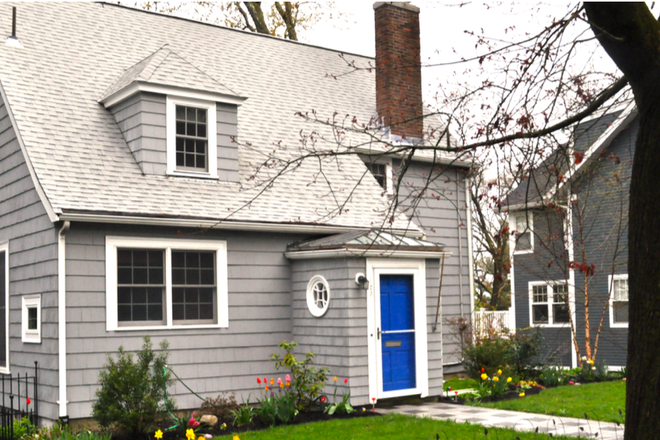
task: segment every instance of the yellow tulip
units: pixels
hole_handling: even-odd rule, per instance
[[[488,377],[486,373],[482,373],[481,375],[481,379],[484,380],[486,380]]]
[[[499,377],[495,376],[493,377],[493,381],[497,382],[498,380],[499,382]]]
[[[334,379],[333,379],[335,383],[337,380],[337,376],[334,376]]]
[[[521,397],[525,397],[525,392],[522,392],[518,395]]]
[[[512,380],[512,378],[510,377],[507,378],[507,383],[510,383]]]
[[[497,373],[499,374],[497,375],[501,375],[502,374],[502,370],[500,368]]]

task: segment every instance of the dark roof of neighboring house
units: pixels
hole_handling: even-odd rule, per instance
[[[550,154],[541,164],[533,169],[507,197],[507,203],[511,210],[518,210],[536,206],[541,203],[548,200],[561,186],[559,176],[563,179],[572,177],[569,167],[576,157],[575,153],[580,156],[580,164],[576,166],[576,173],[597,152],[601,151],[631,120],[631,116],[634,117],[634,105],[630,104],[624,109],[619,109],[594,118],[582,121],[575,126],[569,144],[561,146]]]

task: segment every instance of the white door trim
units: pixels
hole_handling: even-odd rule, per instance
[[[422,398],[428,396],[428,362],[426,302],[426,283],[425,260],[418,259],[367,258],[367,277],[370,284],[367,301],[367,320],[369,388],[369,395],[370,403],[374,402],[381,398],[387,398],[420,394]],[[377,337],[377,328],[380,324],[379,307],[379,278],[381,274],[413,274],[414,284],[415,338],[416,388],[412,389],[384,392],[381,379],[382,361],[380,341]]]

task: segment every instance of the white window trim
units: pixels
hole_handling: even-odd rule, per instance
[[[217,163],[217,124],[216,103],[211,101],[207,101],[196,99],[170,96],[168,95],[166,99],[166,121],[167,143],[167,175],[200,178],[218,178]],[[198,172],[189,170],[182,171],[176,169],[176,105],[190,106],[207,109],[208,161],[208,171],[202,171]]]
[[[0,243],[0,252],[5,252],[5,267],[0,269],[5,271],[5,337],[6,351],[5,355],[6,359],[6,367],[0,367],[0,373],[5,374],[10,374],[10,361],[9,356],[10,352],[9,347],[9,276],[9,242]]]
[[[34,343],[38,344],[41,343],[41,295],[30,295],[22,297],[22,343]],[[32,330],[28,329],[28,309],[33,307],[37,308],[37,330]]]
[[[609,322],[611,328],[629,328],[629,323],[615,323],[614,320],[613,304],[614,300],[614,293],[612,290],[609,294]],[[608,291],[613,288],[613,280],[628,280],[628,274],[616,274],[614,275],[608,275]]]
[[[554,323],[554,313],[553,309],[554,299],[554,291],[553,286],[557,284],[567,284],[566,279],[556,281],[537,281],[528,283],[529,303],[529,320],[530,326],[535,326],[547,328],[562,328],[570,326],[570,320],[566,323]],[[547,286],[548,290],[548,324],[538,323],[533,322],[533,286]],[[567,285],[567,296],[566,300],[568,305],[572,306],[571,300],[572,298],[571,292]],[[535,303],[538,304],[546,304],[544,303]],[[570,313],[574,312],[570,309]]]
[[[106,236],[106,331],[117,331],[179,329],[228,328],[228,300],[227,247],[225,241],[164,239],[139,237],[126,237]],[[165,271],[166,285],[166,324],[149,326],[118,326],[117,285],[117,248],[166,249]],[[171,252],[173,250],[211,250],[216,252],[217,294],[217,324],[207,324],[179,325],[173,324],[172,311],[172,287]]]
[[[329,284],[324,277],[319,275],[314,275],[310,280],[307,287],[306,296],[308,309],[311,314],[315,317],[319,318],[325,315],[326,312],[328,311],[331,299],[331,292]],[[319,283],[323,283],[327,291],[327,302],[325,307],[321,309],[317,307],[314,296],[313,287]]]
[[[510,230],[515,232],[512,237],[513,237],[512,243],[513,247],[513,255],[521,255],[534,253],[534,226],[533,211],[522,211],[515,213],[512,217],[512,222],[510,222]],[[518,235],[518,231],[516,230],[517,224],[517,220],[519,216],[526,216],[528,221],[528,231],[530,234],[530,249],[517,251],[516,247]]]
[[[393,174],[392,165],[389,161],[387,164],[386,162],[386,194],[389,195],[393,195],[394,193],[394,189]]]

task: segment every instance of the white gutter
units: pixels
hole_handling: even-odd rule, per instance
[[[343,233],[354,230],[366,230],[371,228],[367,226],[363,227],[354,226],[350,227],[319,225],[310,225],[290,223],[276,223],[231,221],[225,222],[221,221],[192,219],[168,218],[133,216],[121,216],[97,214],[64,213],[60,215],[60,219],[67,221],[119,224],[186,227],[193,228],[228,230],[279,232],[287,233],[294,232],[326,234]],[[392,233],[417,238],[424,238],[424,232],[420,230],[400,229],[391,229]]]
[[[467,168],[472,168],[474,162],[445,157],[435,156],[420,156],[418,152],[412,159],[415,162],[433,163],[445,165],[450,165]],[[385,149],[368,147],[356,147],[352,150],[358,154],[362,154],[370,156],[387,157],[394,157],[401,158],[404,153],[395,153],[386,151]],[[401,145],[394,145],[393,148],[406,148],[408,145],[403,144]],[[421,147],[419,147],[417,152],[430,151],[430,150],[425,150]]]
[[[66,242],[65,237],[70,227],[70,221],[65,221],[58,234],[58,339],[59,353],[58,357],[59,363],[59,399],[57,402],[59,406],[59,415],[60,419],[68,416],[67,403],[67,370],[66,347],[66,258],[66,254],[65,250]]]
[[[575,345],[575,339],[577,330],[576,311],[576,299],[575,276],[575,270],[571,269],[569,264],[568,292],[574,329],[570,329],[571,335],[571,362],[572,368],[576,368],[578,365],[577,353]],[[574,198],[574,195],[570,195],[566,210],[566,235],[565,240],[567,241],[568,261],[570,262],[574,261],[574,247],[573,232],[572,209],[572,202]]]
[[[343,258],[368,257],[383,258],[392,257],[397,258],[418,259],[441,258],[443,256],[448,257],[452,255],[450,252],[438,251],[432,251],[392,250],[388,251],[380,250],[350,249],[343,248],[339,249],[297,251],[285,252],[285,257],[292,260],[309,259],[336,258]]]
[[[103,104],[106,109],[118,103],[139,92],[147,92],[171,96],[191,98],[201,100],[231,104],[240,106],[247,98],[234,95],[216,92],[201,91],[187,88],[145,82],[143,81],[136,81],[108,96],[98,101]]]

